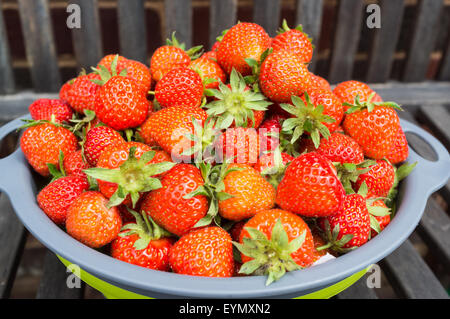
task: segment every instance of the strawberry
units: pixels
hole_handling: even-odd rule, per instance
[[[194,145],[186,136],[186,134],[194,134],[194,125],[192,119],[193,118],[200,122],[201,127],[206,122],[207,114],[203,109],[199,108],[185,107],[181,108],[175,107],[168,107],[153,113],[144,123],[140,129],[141,135],[146,143],[155,142],[164,149],[167,153],[171,155],[174,160],[182,158],[184,156],[180,154]]]
[[[241,253],[241,257],[243,265],[238,273],[261,275],[268,275],[266,285],[278,280],[287,272],[310,266],[316,259],[313,238],[310,229],[301,217],[284,210],[278,209],[260,211],[245,224],[240,236],[239,244],[234,243]]]
[[[232,240],[238,242],[242,231],[247,221],[248,220],[243,220],[233,224],[233,225],[229,231]]]
[[[49,169],[47,164],[52,164],[59,167],[60,152],[64,155],[77,151],[78,142],[76,136],[69,130],[57,124],[36,122],[36,123],[27,124],[23,127],[28,127],[23,134],[20,140],[21,149],[33,169],[43,176],[49,176]]]
[[[206,52],[203,56],[193,61],[192,60],[188,67],[199,73],[203,80],[205,89],[218,88],[220,82],[225,84],[227,77],[224,71],[223,71],[218,63],[207,56],[205,56]]]
[[[89,184],[85,177],[73,176],[68,176],[57,179],[49,184],[40,191],[37,197],[37,201],[40,207],[51,220],[57,224],[64,225],[66,218],[68,208],[77,197],[89,189]]]
[[[84,160],[83,155],[81,150],[77,150],[77,151],[71,153],[65,156],[63,162],[63,167],[66,174],[67,176],[72,175],[84,177],[86,176],[83,170],[88,168],[90,167],[88,163]]]
[[[257,162],[253,167],[262,175],[264,176],[269,183],[276,188],[283,177],[288,164],[294,160],[294,157],[286,153],[282,153],[278,147],[277,149],[272,152],[263,154],[260,156]]]
[[[191,59],[195,59],[201,55],[202,46],[194,47],[187,51],[185,51],[185,47],[184,43],[179,43],[175,36],[173,32],[171,41],[168,39],[165,46],[160,47],[156,49],[151,58],[150,64],[150,68],[153,79],[157,82],[167,73],[173,69],[179,67],[188,67],[191,61]]]
[[[260,146],[261,150],[265,150],[269,152],[273,151],[277,148],[280,143],[280,135],[282,128],[281,120],[284,120],[284,118],[277,116],[272,116],[266,120],[259,126],[258,130],[260,142]]]
[[[290,143],[293,144],[305,133],[309,133],[316,149],[319,147],[321,136],[327,139],[330,135],[330,131],[335,130],[343,115],[342,105],[331,97],[327,95],[326,91],[314,93],[313,100],[311,100],[307,92],[304,97],[300,98],[296,96],[292,96],[292,101],[293,105],[289,104],[282,104],[281,107],[286,111],[291,114],[291,117],[283,122],[283,133],[290,137]],[[319,104],[323,102],[325,104]]]
[[[229,127],[253,127],[257,128],[262,122],[267,106],[272,103],[266,101],[264,96],[260,93],[255,92],[248,87],[243,76],[233,69],[230,76],[230,84],[226,85],[222,83],[219,84],[219,89],[210,89],[205,92],[209,96],[213,96],[215,100],[206,105],[208,115],[218,117],[216,124],[217,129],[225,129]]]
[[[198,73],[191,69],[186,67],[182,67],[173,69],[164,75],[156,85],[155,90],[155,97],[162,108],[174,106],[183,107],[198,107],[202,104],[203,90],[203,86],[202,79]]]
[[[66,221],[66,229],[69,235],[84,244],[92,248],[99,248],[109,243],[116,238],[120,231],[122,223],[117,207],[107,208],[108,201],[100,192],[92,191],[88,191],[83,193],[75,199],[68,209]]]
[[[377,94],[366,84],[362,82],[352,80],[350,81],[346,81],[338,84],[333,90],[334,94],[339,97],[342,102],[345,103],[353,104],[357,95],[359,99],[362,103],[368,101],[369,97],[373,94],[372,102],[382,102],[381,97]],[[344,105],[345,112],[348,107]]]
[[[235,127],[227,129],[224,133],[219,136],[215,142],[216,158],[218,162],[229,162],[247,164],[255,164],[260,153],[260,146],[258,133],[254,128]]]
[[[112,144],[121,143],[125,143],[125,141],[119,133],[111,128],[106,126],[99,126],[91,129],[87,132],[83,146],[84,151],[84,155],[87,161],[90,165],[95,167],[100,156],[103,150],[108,146]]]
[[[195,230],[181,237],[173,246],[169,253],[169,262],[172,270],[176,273],[195,276],[214,277],[231,277],[234,270],[233,249],[230,235],[224,230],[218,227],[209,227],[201,229]]]
[[[189,194],[204,184],[201,172],[198,168],[190,164],[177,164],[161,178],[161,183],[162,187],[147,194],[142,202],[141,209],[145,212],[159,225],[176,235],[181,236],[190,231],[197,223],[201,219],[205,216],[208,210],[208,201],[205,195],[198,195],[188,198],[184,197]]]
[[[278,30],[278,35],[273,38],[271,46],[275,52],[279,50],[285,50],[290,51],[299,56],[303,63],[308,63],[311,61],[313,53],[313,46],[310,39],[307,34],[303,32],[302,25],[298,25],[295,29],[290,29],[287,24],[287,20],[283,20],[282,27]]]
[[[67,98],[69,90],[71,90],[73,82],[75,81],[75,78],[68,81],[64,84],[63,85],[60,89],[59,94],[60,100],[64,101],[64,102],[68,103],[68,99]]]
[[[382,200],[368,200],[368,210],[370,214],[371,228],[371,233],[370,237],[373,238],[383,230],[390,223],[391,219],[391,211]]]
[[[399,126],[394,142],[394,145],[392,149],[386,157],[386,159],[390,161],[393,164],[397,164],[403,162],[407,159],[409,155],[409,151],[408,142],[404,133],[401,127]]]
[[[328,139],[321,139],[320,145],[317,152],[323,155],[333,162],[346,163],[351,163],[358,164],[364,161],[364,156],[363,152],[361,148],[355,140],[348,136],[340,133],[335,132],[330,135]]]
[[[143,123],[147,117],[149,105],[146,95],[137,84],[135,80],[129,77],[119,76],[112,76],[98,91],[95,98],[95,112],[99,120],[116,130],[124,130],[130,128],[136,127]]]
[[[163,271],[169,271],[169,252],[173,244],[174,240],[166,236],[169,235],[151,220],[149,221],[146,214],[141,215],[133,211],[129,211],[136,217],[136,223],[128,223],[123,226],[121,231],[116,239],[111,242],[111,256],[119,260],[139,266],[151,269]]]
[[[155,177],[165,172],[173,167],[176,163],[166,162],[158,162],[159,158],[155,159],[156,152],[146,145],[142,143],[134,142],[113,144],[104,149],[98,160],[97,167],[89,169],[84,171],[87,175],[97,179],[101,193],[110,200],[109,206],[116,206],[122,204],[129,194],[128,204],[131,197],[132,207],[134,208],[139,199],[141,194],[161,187],[160,181]]]
[[[309,72],[306,65],[302,61],[301,57],[289,51],[283,50],[279,50],[268,55],[267,57],[261,65],[259,77],[259,83],[262,93],[272,101],[282,103],[286,103],[291,101],[291,96],[297,95],[300,96],[306,91],[309,86],[310,79]]]
[[[57,123],[68,122],[72,118],[73,112],[69,105],[62,100],[53,99],[38,99],[32,103],[29,107],[29,111],[31,115],[34,120],[52,120],[52,114],[54,117],[54,121]]]
[[[388,161],[382,160],[377,160],[374,165],[370,166],[370,170],[363,174],[359,175],[359,177],[355,184],[355,189],[358,191],[362,183],[366,183],[368,188],[367,198],[378,197],[386,197],[388,194],[394,183],[395,177],[395,172],[394,168]]]
[[[227,31],[217,48],[217,61],[222,68],[227,74],[231,74],[233,68],[244,76],[252,73],[251,67],[247,64],[246,59],[252,59],[256,61],[260,61],[261,54],[270,47],[271,41],[269,36],[262,27],[254,23],[239,23]]]
[[[101,59],[97,65],[97,68],[100,68],[100,65],[102,65],[108,69],[110,71],[112,71],[111,67],[115,59],[117,60],[116,65],[117,63],[117,69],[119,73],[123,70],[126,69],[130,60],[122,56],[115,54],[110,54],[105,56]]]
[[[83,114],[85,110],[95,110],[95,103],[94,103],[96,94],[100,87],[98,84],[93,82],[92,80],[100,80],[100,76],[95,73],[91,73],[86,75],[81,75],[74,80],[71,86],[70,90],[67,91],[65,98],[70,106],[77,112]]]
[[[205,58],[211,60],[215,62],[217,62],[217,52],[215,51],[208,51],[203,54],[202,54],[201,58]]]
[[[272,185],[263,178],[255,169],[248,165],[244,164],[229,164],[226,170],[230,170],[223,179],[224,187],[223,191],[232,197],[226,196],[223,199],[219,198],[218,205],[218,209],[220,216],[230,220],[239,221],[254,216],[257,212],[274,207],[275,203],[275,198],[276,192]]]
[[[331,91],[331,87],[328,81],[325,79],[319,76],[314,74],[311,72],[309,72],[310,78],[310,87],[307,89],[319,89]]]
[[[345,193],[344,189],[341,183],[338,179],[332,162],[322,155],[316,152],[312,152],[301,155],[293,160],[286,170],[284,178],[281,181],[277,189],[277,193],[276,202],[282,209],[290,211],[303,216],[312,217],[317,217],[328,216],[336,213],[341,208]]]
[[[357,98],[354,105],[346,104],[351,107],[346,111],[346,116],[343,123],[343,127],[346,133],[352,137],[362,148],[365,156],[376,160],[381,159],[390,154],[392,149],[400,126],[398,116],[395,109],[401,109],[395,102],[389,102],[373,103],[369,97],[369,101],[361,103]]]
[[[345,196],[342,207],[338,212],[328,217],[320,218],[319,223],[320,227],[324,230],[328,241],[326,245],[319,248],[322,249],[331,247],[334,251],[341,252],[345,252],[361,246],[368,241],[370,232],[370,216],[366,205],[366,201],[362,195],[358,194],[350,194]]]

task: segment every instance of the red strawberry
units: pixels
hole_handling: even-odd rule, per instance
[[[266,101],[264,96],[260,93],[255,92],[248,87],[243,76],[233,69],[230,76],[230,84],[226,85],[221,83],[218,90],[214,89],[207,90],[206,94],[215,98],[213,101],[206,105],[208,116],[218,117],[216,123],[216,128],[221,129],[225,129],[229,127],[253,127],[257,128],[262,122],[267,106],[272,103]]]
[[[251,67],[247,64],[246,59],[251,59],[259,61],[262,53],[270,47],[271,41],[269,36],[262,27],[254,23],[239,23],[227,31],[217,48],[217,61],[224,71],[228,74],[230,74],[233,68],[244,76],[252,73]]]
[[[52,182],[40,191],[37,197],[38,204],[51,220],[57,224],[62,225],[65,223],[68,208],[78,196],[89,189],[89,184],[85,177],[73,176],[66,176],[58,179]]]
[[[305,90],[309,87],[310,77],[306,66],[302,61],[301,57],[289,51],[283,50],[279,50],[268,55],[262,64],[260,70],[259,83],[262,93],[271,100],[275,102],[284,103],[290,102],[293,95],[301,96]]]
[[[370,219],[371,217],[371,237],[374,237],[384,229],[390,223],[391,219],[390,214],[391,216],[391,211],[382,200],[376,200],[372,202],[369,201],[368,206],[369,213],[371,214]]]
[[[381,97],[377,94],[366,84],[362,82],[352,80],[350,81],[346,81],[338,84],[333,90],[334,94],[339,97],[342,102],[345,103],[354,104],[356,96],[359,96],[359,100],[362,102],[366,102],[373,93],[374,97],[372,98],[372,102],[382,102]],[[344,105],[345,112],[349,108]]]
[[[139,266],[151,269],[165,271],[169,271],[169,252],[173,244],[173,239],[166,237],[167,233],[152,222],[151,224],[144,213],[142,217],[135,212],[131,212],[136,218],[136,223],[126,223],[123,227],[117,238],[112,241],[111,246],[111,256],[122,261]]]
[[[90,167],[88,163],[83,159],[83,155],[81,150],[79,150],[69,154],[64,157],[63,165],[66,175],[72,175],[84,177],[86,176],[83,170],[88,168]]]
[[[75,81],[75,78],[66,82],[60,89],[59,96],[61,100],[67,103],[68,103],[68,98],[67,100],[68,92],[71,90],[73,82]]]
[[[104,56],[99,62],[97,66],[97,68],[99,68],[101,64],[102,65],[108,69],[110,71],[111,71],[111,67],[113,63],[116,63],[116,67],[119,72],[118,73],[127,67],[130,60],[129,60],[122,56],[115,54],[111,54]],[[116,62],[113,61],[117,60],[116,61]]]
[[[360,104],[357,100],[355,105],[348,109],[343,125],[345,132],[353,138],[362,148],[365,156],[375,159],[381,159],[389,155],[393,147],[400,126],[398,116],[395,109],[401,109],[395,102],[384,102],[381,104],[369,102]]]
[[[199,52],[202,48],[202,46],[194,47],[187,51],[185,51],[185,47],[184,43],[180,44],[175,37],[175,33],[172,33],[172,40],[167,39],[167,45],[160,47],[156,49],[151,58],[150,64],[150,68],[153,79],[157,82],[167,73],[173,69],[180,67],[188,67],[190,63],[191,59],[195,59],[199,56]]]
[[[315,217],[328,216],[336,213],[341,208],[345,193],[343,186],[337,177],[332,162],[322,155],[314,152],[301,155],[292,161],[286,170],[285,175],[278,187],[276,203],[283,209],[308,217]]]
[[[331,87],[328,81],[325,79],[319,76],[314,74],[311,72],[309,72],[310,78],[310,88],[307,89],[319,89],[331,91]]]
[[[208,227],[201,229],[195,230],[181,237],[173,246],[169,253],[169,262],[173,271],[176,273],[195,276],[214,277],[229,277],[233,276],[234,266],[232,242],[229,234],[221,228],[217,227]]]
[[[83,193],[74,200],[67,211],[66,228],[68,234],[87,246],[94,248],[99,248],[109,243],[116,238],[120,231],[122,224],[118,209],[115,207],[107,208],[108,200],[99,192],[93,191],[89,191]]]
[[[201,57],[201,58],[205,58],[211,60],[215,62],[217,62],[217,52],[215,51],[207,51],[209,52],[205,52]]]
[[[34,120],[52,120],[52,115],[54,116],[54,120],[58,123],[67,122],[72,118],[73,112],[69,105],[62,100],[42,99],[38,99],[32,103],[29,107],[29,111],[31,115]]]
[[[280,121],[285,119],[283,117],[277,116],[272,116],[266,120],[259,126],[258,130],[260,142],[260,148],[263,153],[263,150],[270,152],[276,149],[280,143],[280,135],[282,128]]]
[[[321,248],[332,247],[333,250],[340,252],[344,252],[357,247],[361,246],[368,241],[370,232],[370,217],[369,212],[366,206],[366,200],[359,194],[350,194],[345,196],[342,207],[336,214],[323,218],[319,222],[319,224],[326,234],[329,243]]]
[[[74,80],[70,90],[67,91],[66,95],[66,99],[70,106],[77,112],[82,114],[86,110],[95,110],[95,96],[97,92],[100,88],[100,86],[91,80],[100,80],[100,76],[95,73],[91,73],[86,75],[82,75],[78,77]]]
[[[90,165],[95,167],[100,156],[103,150],[108,146],[112,144],[125,143],[125,141],[119,133],[111,128],[106,126],[93,127],[95,128],[90,129],[86,135],[85,141],[83,147],[85,156],[87,161]]]
[[[390,152],[386,157],[392,164],[396,164],[400,163],[404,161],[408,158],[409,152],[408,142],[404,133],[401,127],[399,127],[399,128],[396,135],[393,148]]]
[[[260,146],[258,133],[254,128],[235,127],[233,128],[229,128],[221,135],[220,135],[216,141],[216,159],[220,162],[229,161],[227,162],[246,164],[252,164],[256,163],[260,153],[259,145]]]
[[[168,162],[159,162],[160,159],[165,159],[165,156],[155,158],[156,152],[146,145],[142,143],[134,142],[113,144],[104,149],[99,158],[96,168],[85,170],[86,174],[98,180],[99,188],[101,192],[105,197],[110,198],[109,206],[115,206],[120,204],[126,199],[124,203],[129,205],[131,199],[132,206],[135,207],[139,199],[141,194],[161,187],[161,184],[156,177],[173,167],[176,164]]]
[[[183,158],[182,153],[193,146],[193,142],[186,137],[186,134],[194,134],[194,125],[191,118],[195,118],[199,122],[202,127],[205,122],[208,114],[202,109],[197,107],[193,108],[185,107],[181,108],[173,107],[165,108],[153,113],[144,123],[139,130],[146,143],[156,142],[160,146],[175,159]]]
[[[313,238],[310,230],[306,223],[298,216],[289,212],[278,209],[260,211],[245,224],[240,236],[240,244],[235,243],[236,247],[240,250],[243,263],[244,263],[239,272],[245,274],[268,275],[266,286],[281,278],[286,272],[295,270],[310,266],[316,259]]]
[[[205,56],[206,52],[201,58],[191,61],[189,67],[200,74],[205,84],[205,89],[218,88],[220,82],[225,83],[227,77],[225,73],[221,68],[219,64],[208,56]],[[209,81],[206,79],[212,79],[217,81]]]
[[[64,156],[77,150],[78,142],[76,136],[69,130],[63,127],[49,123],[39,124],[37,124],[26,129],[21,138],[20,142],[21,148],[26,158],[32,167],[42,176],[49,176],[49,169],[46,164],[52,164],[59,167],[59,162],[60,152],[62,152]]]
[[[174,234],[181,236],[185,234],[195,226],[199,220],[205,216],[208,210],[208,199],[203,195],[199,195],[189,198],[184,197],[189,194],[204,184],[200,170],[194,166],[189,164],[177,164],[161,178],[162,187],[147,194],[142,202],[141,209],[145,212],[158,224]]]
[[[359,175],[359,177],[355,184],[355,189],[358,190],[364,181],[367,185],[368,189],[367,198],[378,197],[386,197],[388,194],[394,183],[395,177],[395,171],[393,166],[388,162],[384,160],[377,160],[375,165],[371,166],[369,171],[363,174]]]
[[[135,80],[129,77],[119,76],[114,76],[105,82],[105,83],[98,91],[95,98],[95,112],[99,120],[116,130],[124,130],[130,128],[136,127],[143,123],[147,117],[149,105],[146,95],[137,84]]]
[[[272,47],[274,51],[283,50],[290,51],[299,56],[304,63],[308,63],[311,61],[313,53],[313,46],[310,39],[307,34],[303,32],[302,25],[298,25],[295,29],[290,29],[287,24],[286,20],[283,20],[282,26],[278,32],[278,35],[272,39]]]
[[[317,152],[323,155],[333,162],[338,162],[342,164],[347,163],[351,163],[358,164],[364,161],[364,155],[362,150],[358,143],[350,137],[346,135],[339,133],[332,133],[328,139],[322,139],[319,147],[317,150]]]
[[[202,79],[198,73],[191,69],[186,67],[181,67],[173,69],[164,75],[156,85],[155,90],[155,97],[158,102],[163,108],[172,106],[183,107],[198,107],[202,104],[203,90],[203,86]]]

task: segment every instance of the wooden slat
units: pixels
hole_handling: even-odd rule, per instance
[[[68,288],[67,283],[67,279],[70,273],[67,272],[65,267],[51,251],[47,251],[44,261],[44,271],[39,286],[36,297],[38,299],[81,299],[84,291],[84,284],[80,281],[80,288]]]
[[[413,37],[411,45],[408,51],[408,56],[403,77],[404,81],[411,82],[416,82],[424,80],[426,78],[426,74],[430,61],[430,54],[434,48],[434,44],[437,36],[440,24],[439,18],[443,5],[443,0],[421,0],[419,3],[419,8],[416,23],[414,29],[412,31]]]
[[[313,38],[313,43],[316,48],[314,52],[313,58],[308,68],[312,72],[314,71],[315,67],[317,48],[319,42],[319,38],[321,29],[322,19],[323,4],[323,0],[309,1],[311,0],[300,0],[297,2],[296,19],[296,24],[303,24],[303,29],[309,36]]]
[[[447,269],[450,269],[450,218],[443,209],[439,206],[435,200],[430,198],[428,201],[425,211],[418,228],[418,231],[421,237],[430,249],[433,255],[439,259]]]
[[[338,300],[339,299],[378,299],[378,298],[373,288],[369,288],[367,285],[366,281],[367,279],[367,275],[365,275],[355,283],[351,286],[337,295]]]
[[[147,38],[144,0],[118,0],[118,18],[119,24],[120,46],[121,54],[125,57],[145,63],[147,59],[148,52],[147,51]]]
[[[81,10],[81,29],[72,29],[72,36],[77,62],[79,69],[83,68],[87,70],[92,66],[96,66],[102,57],[103,53],[103,49],[101,32],[100,21],[98,10],[98,0],[71,0],[70,3],[79,5]]]
[[[439,79],[442,81],[450,81],[450,41],[448,41],[447,46],[447,48],[445,52],[445,56],[444,56],[442,61],[441,68],[439,75]]]
[[[363,1],[347,0],[340,0],[338,15],[337,28],[334,40],[334,44],[329,75],[328,80],[332,83],[337,83],[346,80],[351,80],[355,55],[357,50],[361,28],[361,22],[364,3]]]
[[[25,243],[26,231],[16,216],[11,206],[8,198],[4,194],[0,194],[0,242],[7,246],[0,250],[0,299],[8,298],[10,293]]]
[[[444,288],[424,261],[408,239],[394,252],[382,261],[382,268],[397,294],[402,297],[414,299],[422,298],[425,299],[448,299],[449,297]]]
[[[11,60],[7,35],[3,15],[2,8],[1,10],[2,1],[0,1],[0,44],[1,42],[0,49],[0,70],[1,68],[0,77],[0,94],[7,94],[12,93],[15,89],[15,85],[13,73],[11,65]]]
[[[449,110],[445,107],[441,105],[425,105],[419,108],[419,115],[422,120],[432,129],[435,134],[443,143],[446,147],[450,149],[450,133],[448,129],[450,122],[450,115]]]
[[[253,14],[253,18],[254,22],[262,26],[270,36],[275,36],[276,32],[279,27],[280,7],[280,0],[254,0]]]
[[[367,82],[386,82],[389,78],[395,51],[401,28],[404,6],[404,0],[380,0],[381,14],[381,28],[376,29],[370,55],[369,66],[367,77]]]
[[[165,10],[165,33],[167,38],[171,38],[170,37],[173,31],[176,31],[177,38],[180,42],[180,43],[184,42],[187,48],[191,47],[192,43],[192,0],[164,0]]]
[[[48,3],[46,0],[18,0],[22,27],[26,49],[28,61],[31,67],[31,74],[34,87],[36,91],[45,92],[55,92],[59,90],[61,84],[61,80],[59,72],[52,26]]]
[[[231,27],[236,23],[237,9],[237,0],[211,0],[210,9],[210,33],[209,42],[210,48],[216,41],[216,37],[220,35],[222,31]]]

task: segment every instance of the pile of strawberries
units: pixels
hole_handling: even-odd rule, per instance
[[[267,284],[280,279],[286,272],[311,266],[328,252],[336,256],[363,245],[389,225],[394,209],[397,185],[415,166],[407,164],[395,167],[408,158],[408,145],[396,112],[400,108],[395,102],[386,102],[367,85],[357,81],[342,82],[332,90],[327,80],[307,71],[313,52],[311,41],[301,28],[290,29],[284,21],[276,37],[271,38],[260,25],[252,23],[240,23],[225,31],[209,52],[203,53],[200,46],[187,50],[174,37],[153,53],[149,68],[143,64],[118,55],[105,56],[90,73],[84,72],[62,86],[59,100],[39,99],[29,107],[33,120],[26,120],[20,146],[31,166],[41,175],[53,179],[38,194],[37,201],[42,210],[71,236],[89,247],[97,248],[119,260],[147,268],[198,276],[223,277],[246,275],[268,275]]]

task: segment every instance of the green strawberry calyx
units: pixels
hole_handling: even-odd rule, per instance
[[[207,214],[194,225],[195,228],[205,226],[210,224],[214,221],[216,225],[220,225],[221,221],[218,214],[219,206],[219,201],[225,200],[234,197],[226,192],[225,191],[224,179],[230,172],[242,170],[242,168],[236,167],[229,168],[227,163],[213,166],[211,163],[201,163],[198,165],[205,183],[192,192],[182,197],[185,199],[189,199],[195,196],[200,195],[206,196],[209,200],[209,208]]]
[[[93,72],[97,73],[100,77],[101,78],[100,80],[96,79],[91,79],[90,81],[98,85],[102,86],[108,82],[112,77],[119,76],[127,76],[127,70],[126,68],[118,72],[117,68],[118,66],[118,60],[119,56],[117,53],[111,63],[111,70],[108,70],[104,65],[100,65],[96,68],[92,67]]]
[[[173,46],[181,49],[186,52],[191,59],[192,60],[194,60],[200,57],[203,53],[203,46],[201,45],[193,47],[186,51],[185,44],[186,43],[180,43],[176,37],[175,34],[177,33],[174,31],[171,36],[171,39],[166,39],[166,45],[171,46]]]
[[[258,83],[258,81],[260,73],[261,66],[268,56],[273,52],[273,48],[270,47],[263,52],[258,60],[251,58],[247,58],[245,59],[246,63],[251,67],[252,73],[253,74],[245,76],[244,78],[247,84],[252,86],[255,91],[258,92],[260,91]]]
[[[135,157],[136,147],[130,147],[128,159],[118,168],[114,169],[110,169],[97,167],[84,170],[87,175],[99,180],[118,184],[117,191],[111,197],[108,204],[109,207],[116,206],[122,203],[129,194],[134,208],[140,197],[140,193],[148,192],[162,187],[160,180],[154,176],[159,175],[171,169],[176,164],[171,162],[149,163],[153,158],[156,152],[150,151],[145,153],[138,159]]]
[[[283,19],[282,26],[277,30],[277,34],[281,34],[288,31],[292,30],[288,25],[286,19]],[[303,31],[303,26],[300,24],[295,27],[295,30],[302,32],[308,39],[312,44],[312,38],[308,36],[308,34]],[[314,49],[314,46],[313,47]]]
[[[240,266],[239,274],[267,275],[266,286],[278,280],[287,272],[302,269],[294,260],[291,255],[302,247],[306,236],[306,230],[298,237],[289,242],[287,233],[279,218],[273,228],[269,240],[264,233],[254,228],[247,227],[243,228],[249,233],[250,237],[244,237],[242,243],[233,242],[234,246],[244,255],[253,259]]]
[[[376,164],[376,161],[372,160],[366,160],[358,164],[352,163],[345,163],[335,162],[333,163],[337,171],[337,175],[343,186],[347,194],[354,193],[352,183],[355,183],[360,175],[366,173],[370,170],[372,166]]]
[[[118,236],[123,238],[134,234],[138,235],[139,239],[135,241],[133,247],[137,250],[142,250],[147,248],[151,240],[157,240],[163,237],[168,237],[173,236],[169,232],[157,225],[150,216],[148,216],[144,211],[140,214],[133,210],[127,207],[128,212],[133,215],[136,221],[135,223],[127,223],[121,228],[121,232]]]
[[[279,145],[273,152],[269,153],[273,155],[272,161],[273,159],[272,165],[261,172],[261,175],[276,189],[283,178],[285,172],[287,168],[290,163],[285,164],[284,165],[280,147]]]
[[[217,129],[225,129],[229,127],[234,123],[236,127],[247,127],[250,119],[254,128],[255,124],[254,111],[266,111],[268,106],[273,103],[267,101],[265,97],[261,93],[255,92],[248,87],[243,76],[234,69],[233,69],[230,75],[230,87],[222,83],[219,84],[219,89],[205,89],[205,95],[213,97],[216,99],[205,106],[208,115],[217,118],[216,125]]]
[[[350,234],[344,234],[339,240],[338,238],[340,231],[340,226],[338,222],[331,231],[330,221],[326,218],[324,220],[325,231],[324,229],[325,238],[328,243],[317,248],[318,252],[319,251],[330,248],[335,251],[340,253],[344,253],[348,252],[357,248],[356,246],[348,248],[342,247],[353,239],[354,235]]]
[[[333,123],[337,120],[327,115],[324,115],[324,105],[319,105],[315,106],[311,101],[307,91],[304,95],[305,97],[306,103],[300,98],[296,96],[291,97],[293,105],[289,104],[281,104],[280,106],[286,111],[294,116],[283,121],[282,130],[285,133],[290,135],[291,137],[290,143],[293,144],[306,132],[310,133],[310,135],[316,149],[320,146],[320,142],[321,136],[326,139],[328,139],[330,135],[330,130],[322,123]]]
[[[376,93],[377,92],[372,92],[368,98],[367,101],[363,102],[360,101],[360,96],[356,94],[355,100],[353,104],[346,102],[343,103],[343,105],[349,107],[345,113],[347,114],[351,114],[366,109],[369,113],[373,111],[374,110],[376,106],[380,106],[392,108],[398,110],[403,111],[403,110],[400,105],[399,105],[395,102],[372,102],[373,99]]]
[[[208,117],[205,122],[203,128],[198,120],[194,117],[192,117],[192,121],[194,129],[194,132],[186,135],[187,138],[192,141],[193,146],[190,148],[183,151],[180,155],[189,156],[194,156],[194,163],[213,162],[215,158],[215,143],[221,132],[220,130],[216,128],[216,119],[213,117]]]

